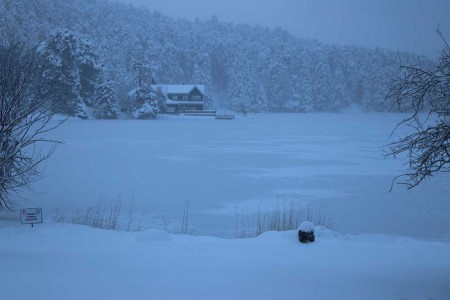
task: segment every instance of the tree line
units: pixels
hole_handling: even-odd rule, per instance
[[[131,117],[153,118],[158,110],[157,98],[148,85],[152,81],[163,84],[175,84],[192,83],[205,85],[209,107],[217,106],[244,112],[295,112],[338,111],[351,105],[357,105],[366,110],[386,111],[390,106],[385,100],[391,80],[399,74],[398,65],[400,56],[405,63],[414,63],[416,56],[410,53],[399,53],[384,49],[371,49],[355,46],[326,45],[314,40],[300,39],[281,29],[271,29],[259,26],[221,22],[215,17],[204,21],[196,20],[192,22],[182,19],[173,19],[155,11],[102,0],[91,1],[73,0],[20,0],[0,2],[0,40],[5,44],[20,42],[35,44],[51,67],[46,75],[50,79],[57,81],[65,96],[56,104],[58,111],[85,119],[88,115],[100,118],[116,118],[121,114]],[[139,72],[149,76],[139,85]]]

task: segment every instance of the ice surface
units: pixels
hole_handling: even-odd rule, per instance
[[[45,177],[34,185],[36,193],[24,195],[30,200],[18,203],[18,207],[41,206],[48,221],[54,213],[76,214],[100,202],[107,204],[122,194],[122,213],[127,214],[133,198],[135,221],[145,213],[142,227],[164,229],[163,218],[170,220],[169,230],[178,232],[185,203],[190,202],[189,228],[193,233],[230,237],[234,236],[235,213],[253,214],[260,208],[270,209],[276,205],[291,202],[305,213],[309,202],[315,211],[322,203],[336,230],[351,233],[388,233],[435,239],[449,239],[450,215],[450,194],[449,175],[439,175],[410,191],[399,187],[388,193],[392,178],[404,170],[402,157],[396,160],[382,158],[382,149],[396,123],[403,119],[403,114],[264,114],[223,122],[208,118],[164,118],[152,121],[103,121],[89,120],[85,121],[69,120],[50,135],[64,141],[45,165]]]

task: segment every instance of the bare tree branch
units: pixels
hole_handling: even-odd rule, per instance
[[[424,66],[420,61],[416,64],[411,66],[401,65],[402,74],[398,79],[394,80],[386,98],[393,99],[395,109],[412,111],[411,115],[398,124],[391,135],[391,139],[400,127],[411,129],[410,133],[393,141],[385,147],[385,157],[396,157],[401,154],[406,154],[408,159],[406,172],[394,178],[392,183],[391,191],[395,183],[403,185],[410,189],[415,187],[425,180],[441,172],[450,172],[450,47],[438,28],[436,31],[443,40],[445,44],[438,61],[432,66]]]
[[[52,121],[53,113],[51,105],[53,98],[58,96],[57,90],[43,77],[44,67],[35,50],[20,44],[14,44],[8,47],[0,47],[0,210],[14,210],[14,205],[11,195],[21,196],[19,192],[23,189],[29,189],[31,183],[41,178],[43,172],[39,167],[41,163],[48,159],[54,151],[58,141],[46,138],[42,135],[58,127],[62,122]]]

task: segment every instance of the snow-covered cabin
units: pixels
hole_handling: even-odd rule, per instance
[[[185,85],[168,85],[159,84],[155,85],[152,85],[152,88],[164,98],[164,109],[166,113],[177,113],[187,111],[199,111],[204,110],[205,104],[205,95],[204,91],[205,89],[204,85],[197,84]]]

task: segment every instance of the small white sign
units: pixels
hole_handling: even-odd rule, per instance
[[[30,224],[43,223],[42,213],[42,209],[40,208],[26,208],[24,209],[20,209],[20,219],[22,224]]]

